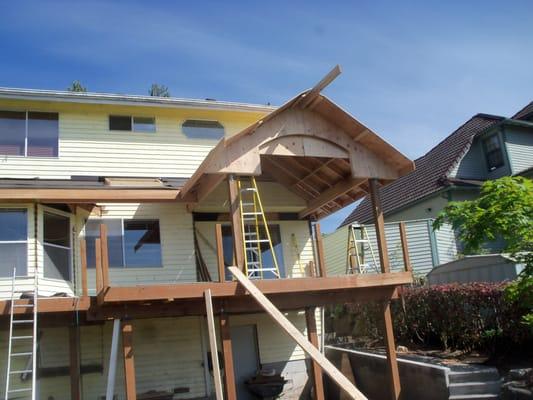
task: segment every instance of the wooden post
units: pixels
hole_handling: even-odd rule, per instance
[[[135,365],[134,361],[133,338],[133,327],[131,321],[127,320],[122,320],[122,342],[123,350],[124,372],[126,400],[136,400],[136,388]]]
[[[100,233],[101,253],[102,263],[101,261],[102,275],[102,280],[103,288],[106,289],[109,287],[109,268],[108,245],[108,239],[107,241],[108,232],[107,225],[103,224],[100,224]]]
[[[69,326],[69,344],[70,366],[70,380],[71,400],[81,400],[80,361],[80,341],[79,330],[78,326]]]
[[[410,258],[408,248],[407,236],[405,223],[404,222],[400,222],[399,227],[403,259],[404,267],[405,271],[412,271],[412,267],[410,262]]]
[[[308,307],[305,311],[308,338],[311,343],[317,348],[319,348],[318,335],[317,333],[315,312],[316,308],[314,307]],[[313,375],[313,379],[315,392],[315,400],[325,400],[323,381],[323,377],[322,370],[320,366],[315,360],[311,360],[311,366]]]
[[[217,257],[217,262],[219,278],[219,282],[225,282],[225,269],[224,258],[223,245],[222,224],[215,224],[216,247]]]
[[[96,292],[97,296],[103,289],[102,272],[101,263],[102,265],[101,248],[101,242],[100,238],[96,238],[95,241],[95,256],[96,288]]]
[[[385,341],[389,374],[391,394],[391,399],[396,400],[400,398],[401,389],[398,366],[396,356],[396,351],[390,306],[389,300],[383,305],[383,323],[385,334]],[[390,270],[387,245],[385,235],[384,218],[378,188],[378,183],[376,179],[369,179],[369,185],[373,211],[375,222],[376,238],[377,238],[380,263],[382,273],[389,273]]]
[[[82,296],[88,296],[88,292],[87,271],[87,259],[86,244],[86,240],[81,238],[80,243],[80,256],[81,274],[81,278]]]
[[[212,365],[213,365],[213,375],[215,384],[215,388],[216,400],[224,400],[218,355],[216,336],[213,307],[212,302],[211,290],[207,289],[204,293],[205,300],[206,304],[206,312],[210,345]]]
[[[242,223],[240,214],[239,197],[237,182],[234,175],[229,175],[228,178],[229,195],[230,207],[230,215],[232,227],[232,231],[234,246],[234,252],[236,263],[240,270],[244,270],[244,255],[243,240]]]
[[[321,230],[320,225],[319,223],[315,223],[316,248],[317,250],[318,265],[320,273],[319,272],[320,277],[326,277],[327,275],[325,261],[325,257],[323,244]]]
[[[229,316],[225,313],[221,313],[219,317],[220,319],[220,330],[222,346],[224,366],[225,387],[226,399],[229,400],[237,400],[235,381],[233,356]]]

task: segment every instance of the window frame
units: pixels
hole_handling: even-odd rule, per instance
[[[29,276],[29,265],[30,261],[29,256],[29,250],[30,234],[29,230],[30,226],[29,219],[29,211],[28,207],[15,207],[7,205],[2,205],[0,208],[0,212],[5,210],[22,211],[26,214],[26,240],[14,240],[4,241],[0,240],[0,244],[26,244],[26,272],[25,276]],[[0,280],[3,279],[12,279],[12,276],[8,276],[4,277],[0,276]]]
[[[161,219],[148,217],[137,218],[114,217],[116,218],[91,218],[86,220],[83,229],[83,234],[85,241],[87,237],[86,227],[88,222],[99,222],[100,224],[104,221],[112,221],[110,220],[120,221],[121,231],[122,266],[118,266],[109,264],[109,268],[118,270],[123,269],[137,270],[142,269],[146,269],[151,270],[165,267],[163,257],[163,242],[161,232]],[[125,229],[125,221],[157,221],[159,229],[160,244],[160,255],[161,265],[143,266],[127,266],[126,263]],[[95,267],[87,265],[88,269],[94,269]]]
[[[17,109],[8,109],[2,108],[0,111],[8,112],[21,113],[25,113],[25,126],[24,149],[24,155],[15,155],[1,154],[0,152],[0,157],[25,158],[36,159],[59,159],[61,154],[60,153],[60,113],[55,111],[43,110],[27,109],[23,110]],[[53,156],[36,156],[28,155],[28,143],[29,113],[38,113],[57,114],[58,129],[57,130],[57,155]]]
[[[108,131],[113,132],[126,132],[145,133],[150,134],[157,133],[157,120],[155,116],[150,116],[130,115],[108,114]],[[111,117],[121,117],[126,118],[126,117],[130,119],[130,129],[111,129]],[[135,118],[152,119],[154,128],[153,130],[135,130]]]
[[[485,162],[489,173],[493,172],[505,166],[504,150],[502,141],[498,132],[496,132],[486,136],[482,140],[482,146],[484,154]],[[501,157],[501,162],[499,165],[492,167],[489,161],[490,156],[497,151],[499,151]],[[487,147],[487,142],[493,138],[497,139],[498,149],[489,151]]]
[[[41,241],[42,253],[42,257],[41,261],[43,270],[40,278],[51,281],[62,282],[66,282],[72,285],[75,284],[74,255],[73,224],[73,215],[69,213],[49,207],[43,206],[40,215],[40,224],[42,229],[39,233]],[[69,280],[56,278],[46,277],[45,275],[44,258],[45,246],[50,246],[55,248],[68,249],[64,246],[49,243],[45,243],[44,234],[44,217],[45,213],[66,217],[69,222],[69,241],[70,247],[68,248],[69,252]]]
[[[196,118],[188,118],[183,120],[182,120],[180,124],[180,129],[183,136],[189,140],[197,140],[202,141],[217,142],[223,139],[226,135],[226,126],[219,120],[214,119]],[[184,124],[189,121],[215,122],[219,123],[223,130],[223,134],[220,138],[216,139],[203,137],[191,137],[186,134],[184,130]]]

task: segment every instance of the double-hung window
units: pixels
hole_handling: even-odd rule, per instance
[[[58,279],[67,281],[71,281],[72,272],[71,251],[71,239],[70,218],[67,216],[44,211],[43,216],[43,239],[44,261],[44,278]]]
[[[57,113],[40,112],[0,111],[0,155],[22,156],[35,157],[58,157],[58,152],[59,130],[58,117]]]
[[[5,208],[0,208],[0,277],[4,278],[13,276],[14,267],[16,270],[17,276],[27,275],[28,232],[27,209]]]
[[[160,232],[159,221],[154,219],[131,219],[127,220],[117,219],[108,219],[96,220],[92,219],[87,222],[85,228],[85,234],[87,249],[87,264],[89,268],[95,268],[95,239],[99,237],[100,224],[106,224],[108,233],[108,248],[109,266],[113,268],[140,268],[161,267],[162,265]]]

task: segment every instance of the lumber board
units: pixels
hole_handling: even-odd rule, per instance
[[[114,188],[102,189],[63,189],[23,188],[5,188],[0,190],[0,201],[5,202],[15,202],[33,200],[37,200],[43,203],[80,203],[117,202],[172,202],[183,201],[179,196],[180,191],[177,189],[121,189]]]
[[[311,343],[307,339],[262,293],[237,267],[229,267],[230,271],[233,275],[246,289],[271,317],[288,335],[292,337],[301,348],[316,362],[320,365],[324,372],[330,376],[351,399],[356,400],[367,399],[325,356]]]
[[[134,359],[133,336],[133,326],[131,320],[123,320],[121,323],[122,343],[123,351],[124,375],[125,383],[126,400],[136,400],[137,396],[136,391],[136,387],[135,364]]]
[[[215,387],[216,400],[224,400],[218,354],[217,346],[215,324],[211,292],[208,288],[204,293],[206,307],[206,311],[208,330],[212,364],[213,366],[213,372]]]
[[[315,307],[308,307],[305,311],[306,322],[308,338],[312,345],[319,349],[319,344],[316,324]],[[315,400],[325,400],[323,378],[322,370],[320,366],[316,361],[312,361],[312,366],[313,380],[315,391]]]

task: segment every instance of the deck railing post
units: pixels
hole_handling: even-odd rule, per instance
[[[234,246],[234,252],[235,262],[238,268],[244,271],[244,254],[242,224],[240,213],[239,196],[237,181],[234,175],[229,175],[228,178],[229,200],[232,231]]]
[[[88,292],[87,271],[87,261],[86,240],[81,238],[80,243],[80,256],[81,278],[81,293],[83,297],[88,296]]]
[[[317,258],[319,273],[319,277],[326,277],[327,275],[325,262],[325,258],[323,242],[322,237],[320,224],[318,222],[314,224],[315,228],[315,236],[316,244]]]
[[[225,273],[224,254],[223,245],[222,224],[216,224],[215,227],[216,244],[217,260],[218,272],[219,278],[219,282],[225,282]]]
[[[396,356],[396,352],[390,305],[390,299],[383,304],[383,325],[385,333],[385,341],[389,374],[391,389],[391,399],[398,400],[400,397],[401,389],[398,366]],[[380,199],[378,183],[377,179],[369,179],[369,186],[375,224],[376,237],[377,239],[381,270],[382,273],[390,273],[390,269],[387,245],[385,235],[385,231],[383,211]]]

